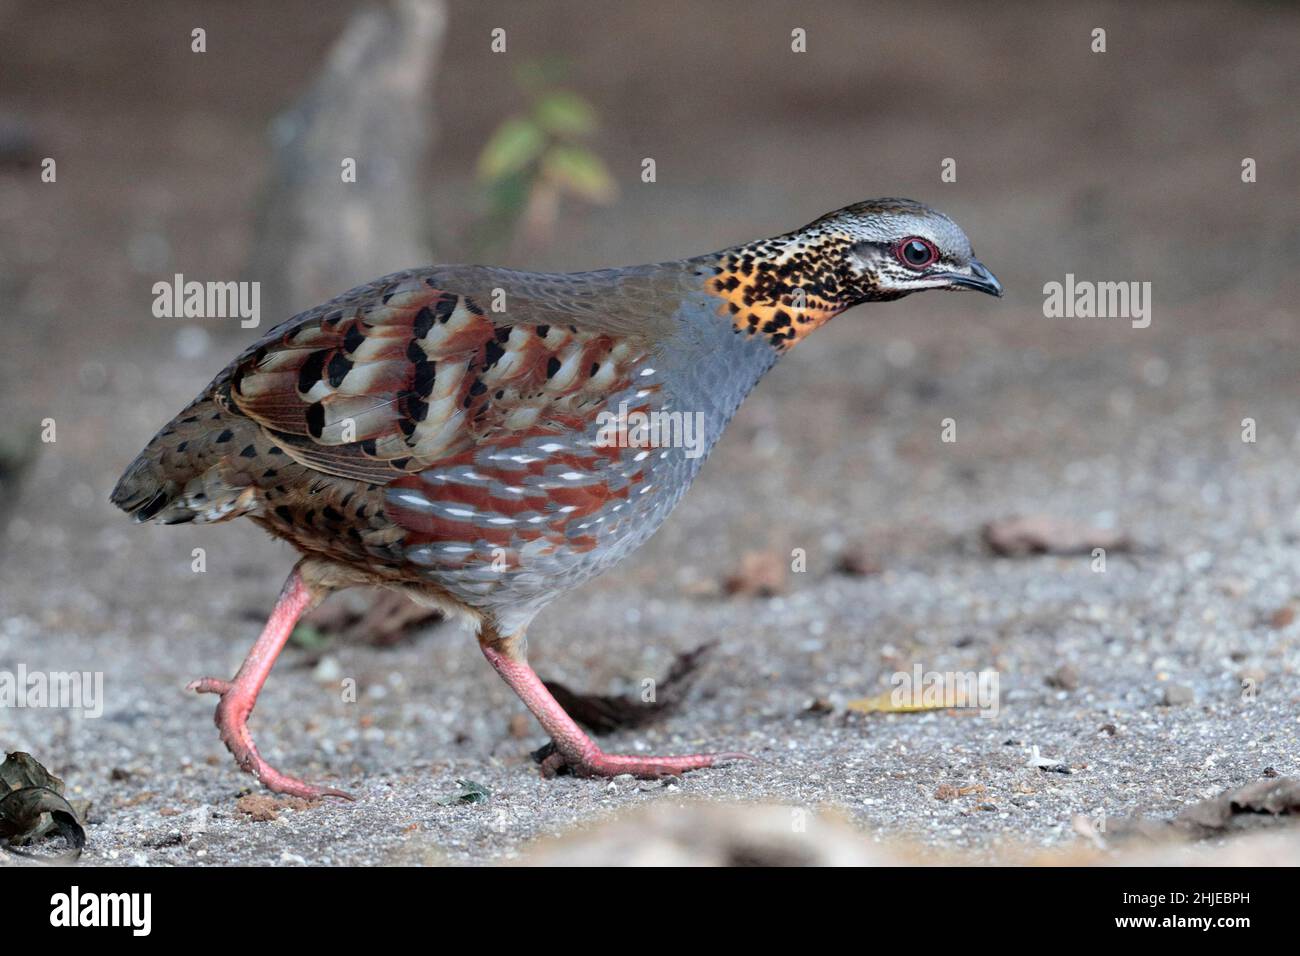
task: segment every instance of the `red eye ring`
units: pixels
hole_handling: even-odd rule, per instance
[[[894,253],[899,262],[912,270],[920,270],[934,263],[938,258],[938,251],[936,246],[928,240],[921,237],[914,236],[901,239],[894,247]]]

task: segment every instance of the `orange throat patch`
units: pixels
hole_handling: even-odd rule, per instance
[[[773,347],[783,352],[853,304],[848,299],[840,266],[850,241],[842,236],[825,233],[818,235],[792,235],[763,240],[720,253],[712,275],[707,281],[706,290],[721,300],[717,313],[730,321],[740,335],[765,336]]]

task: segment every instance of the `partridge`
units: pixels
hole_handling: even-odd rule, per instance
[[[680,261],[572,274],[542,274],[479,266],[437,266],[393,273],[291,318],[248,347],[150,442],[120,478],[111,500],[140,521],[213,523],[245,515],[302,552],[262,633],[232,680],[202,678],[189,688],[219,696],[215,718],[223,740],[240,764],[271,790],[307,798],[349,795],[287,776],[261,758],[247,724],[259,691],[299,617],[333,590],[359,584],[382,585],[472,624],[485,657],[542,725],[554,744],[541,769],[549,775],[567,768],[580,775],[673,775],[747,755],[624,756],[604,753],[561,708],[525,660],[529,622],[555,597],[607,570],[646,541],[677,504],[743,399],[782,355],[831,318],[859,303],[892,300],[926,289],[974,289],[1000,297],[1002,289],[953,220],[911,199],[878,199],[847,206],[792,232]]]

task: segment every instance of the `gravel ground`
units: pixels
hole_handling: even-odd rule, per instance
[[[1270,434],[1247,446],[1233,434],[1233,353],[1222,354],[1208,380],[1192,374],[1200,349],[1178,347],[1159,386],[1129,383],[1144,414],[1104,410],[1077,458],[1055,466],[1013,454],[1026,423],[1003,416],[996,382],[1062,394],[1061,405],[1108,408],[1092,371],[1106,356],[1040,366],[1004,351],[967,357],[980,374],[948,376],[934,392],[943,347],[923,348],[901,369],[829,349],[790,362],[858,364],[863,381],[884,377],[891,399],[824,451],[781,396],[783,369],[764,388],[670,524],[627,568],[559,601],[535,625],[531,657],[544,675],[593,692],[625,691],[666,671],[674,652],[717,641],[686,707],[657,726],[606,738],[612,750],[746,749],[761,759],[668,782],[541,780],[528,754],[543,741],[531,724],[516,738],[509,718],[522,710],[478,655],[471,636],[448,624],[396,649],[350,646],[286,652],[253,721],[270,760],[357,794],[356,805],[323,804],[259,823],[234,807],[247,783],[225,754],[209,721],[212,703],[181,690],[194,675],[232,672],[293,557],[252,527],[144,529],[127,525],[90,489],[106,487],[117,431],[105,428],[99,469],[80,472],[54,449],[40,456],[8,532],[24,557],[7,561],[0,658],[36,669],[103,670],[106,704],[98,720],[43,710],[8,711],[7,747],[32,751],[94,804],[88,862],[382,862],[416,853],[463,863],[511,859],[533,839],[669,796],[763,800],[812,809],[835,808],[872,833],[993,855],[1005,843],[1053,846],[1074,842],[1073,815],[1169,817],[1188,804],[1274,771],[1298,773],[1295,624],[1285,623],[1300,566],[1294,434]],[[981,523],[1025,508],[1116,525],[1136,539],[1134,554],[1109,556],[1104,574],[1092,571],[1090,557],[992,558],[978,541]],[[928,671],[999,671],[1001,698],[995,718],[957,711],[894,715],[848,713],[845,702],[889,689],[889,675],[919,663]],[[789,593],[771,599],[690,594],[734,568],[738,548],[807,549],[810,570],[792,575]],[[1253,379],[1272,399],[1255,410],[1260,421],[1283,421],[1295,387],[1285,355],[1246,352]],[[752,502],[773,495],[760,535],[734,528],[734,481],[749,475]],[[834,558],[852,539],[865,543],[885,569],[867,578],[835,574]],[[961,408],[959,442],[942,446],[932,425],[946,408]],[[467,778],[493,793],[484,805],[442,805]],[[1027,766],[1033,749],[1074,769],[1068,776]],[[173,362],[157,386],[165,393],[191,378]],[[1074,690],[1048,686],[1066,665],[1078,675]],[[952,800],[935,799],[943,785],[983,788]],[[141,413],[119,431],[144,436],[150,416]],[[191,548],[207,548],[207,572],[191,571]],[[359,700],[343,702],[338,681],[355,678]],[[98,407],[118,407],[110,383]],[[814,698],[831,703],[831,712],[808,712]],[[867,458],[872,479],[853,480]],[[803,489],[783,498],[765,487]]]
[[[882,95],[844,119],[864,83],[852,50],[814,59],[756,112],[739,80],[764,68],[763,33],[789,24],[773,12],[726,19],[742,30],[702,141],[679,108],[699,86],[699,53],[629,18],[580,54],[577,82],[598,97],[611,162],[631,170],[651,141],[671,172],[654,194],[628,187],[617,207],[577,220],[528,266],[572,269],[691,253],[782,229],[865,194],[913,194],[950,210],[1009,289],[1006,299],[928,295],[851,312],[800,346],[752,395],[673,518],[632,560],[545,610],[531,630],[531,660],[543,676],[589,692],[629,692],[666,672],[676,653],[716,642],[685,706],[658,724],[601,739],[609,751],[747,750],[761,759],[665,782],[542,780],[528,755],[544,740],[464,632],[443,624],[398,647],[289,648],[251,721],[264,755],[287,771],[352,791],[358,802],[282,809],[258,821],[236,805],[253,781],[237,771],[211,725],[213,701],[183,691],[190,678],[233,673],[295,557],[247,522],[208,528],[135,527],[107,504],[108,489],[139,448],[247,339],[229,326],[173,329],[148,316],[151,249],[166,249],[164,274],[236,276],[245,254],[268,117],[303,81],[344,15],[286,3],[283,23],[245,36],[217,78],[157,52],[193,18],[176,3],[113,46],[93,3],[62,27],[10,16],[0,59],[37,82],[4,92],[4,106],[34,115],[37,138],[71,159],[56,191],[11,171],[0,176],[0,300],[12,362],[0,380],[0,438],[13,441],[54,417],[59,436],[0,497],[0,669],[102,671],[105,709],[97,719],[51,709],[0,711],[5,749],[30,751],[92,805],[85,861],[109,864],[503,862],[556,852],[553,839],[626,811],[690,808],[693,800],[762,802],[826,813],[874,841],[979,861],[1077,848],[1073,818],[1170,818],[1189,804],[1272,773],[1300,775],[1297,592],[1300,546],[1296,236],[1295,11],[1256,7],[1230,31],[1211,7],[1149,12],[1102,6],[1117,51],[1096,74],[1067,56],[1064,35],[1092,24],[1082,13],[1059,21],[955,6],[933,37],[902,13],[872,24],[892,41],[871,67],[874,84],[905,72],[904,50],[927,49],[934,83],[923,123],[902,99]],[[490,78],[481,96],[468,97],[463,77],[483,75],[457,30],[486,33],[492,15],[456,5],[441,99],[438,208],[454,206],[487,125],[484,102],[510,102]],[[983,524],[1015,514],[1055,515],[1131,536],[1135,547],[1094,572],[1089,556],[997,558],[980,542]],[[859,714],[845,708],[919,663],[925,670],[999,673],[998,713]],[[1089,278],[1153,280],[1154,323],[1043,318],[1041,285],[1070,271]],[[777,597],[723,596],[718,584],[752,552],[784,566],[797,548],[808,560]],[[835,44],[846,7],[830,3],[809,14],[811,35]],[[562,40],[563,17],[520,16],[516,35]],[[929,160],[960,148],[962,185],[938,186]],[[881,570],[858,578],[834,570],[845,550],[862,549]],[[1235,172],[1244,149],[1261,154],[1261,183],[1244,189]],[[254,14],[234,3],[208,16],[214,36]],[[462,779],[488,788],[487,803],[456,804]],[[282,56],[283,31],[296,29],[303,56]],[[1029,767],[1035,749],[1072,773]],[[617,66],[637,83],[599,84]],[[1242,442],[1242,419],[1255,419],[1259,440]],[[957,442],[939,440],[944,419],[956,420]],[[192,548],[206,549],[206,571],[192,571]],[[609,37],[645,36],[635,51]],[[793,181],[815,161],[817,182]]]

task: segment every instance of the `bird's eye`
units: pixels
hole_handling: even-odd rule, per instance
[[[938,257],[938,251],[934,244],[927,240],[919,237],[910,237],[900,241],[895,248],[895,255],[904,265],[914,269],[921,269],[933,263]]]

